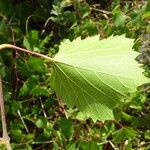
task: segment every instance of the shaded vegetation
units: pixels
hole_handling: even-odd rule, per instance
[[[125,100],[122,106],[114,108],[115,120],[102,122],[98,121],[94,123],[91,119],[80,120],[80,114],[79,110],[67,108],[65,104],[58,97],[51,87],[50,83],[51,65],[47,62],[24,53],[16,51],[5,50],[0,52],[0,73],[3,79],[5,104],[7,119],[7,124],[12,146],[14,150],[23,149],[28,150],[65,149],[70,150],[79,149],[83,150],[116,149],[124,150],[125,149],[150,149],[150,102],[149,85],[142,86],[133,96],[132,100]],[[136,59],[144,65],[145,71],[145,75],[149,77],[149,38],[150,30],[150,3],[143,0],[126,1],[114,0],[98,1],[86,0],[62,0],[64,1],[56,0],[51,1],[45,0],[36,0],[32,1],[26,0],[0,0],[0,44],[5,43],[9,43],[51,56],[54,56],[59,50],[59,45],[62,40],[67,39],[73,40],[78,37],[83,38],[94,35],[99,34],[101,39],[105,38],[113,34],[116,35],[126,34],[126,36],[135,39],[134,49],[143,53]]]

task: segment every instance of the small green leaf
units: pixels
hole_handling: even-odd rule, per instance
[[[29,91],[26,81],[20,89],[20,91],[19,95],[21,96],[26,95]]]
[[[38,78],[37,80],[36,76],[31,76],[31,78],[30,76],[26,82],[25,81],[22,87],[20,89],[20,93],[19,94],[20,96],[24,96],[28,94],[31,94],[31,90],[36,87],[38,83]]]
[[[31,90],[31,94],[34,96],[48,96],[49,94],[48,89],[47,91],[46,87],[42,87],[38,85],[36,86]]]
[[[31,50],[31,47],[29,42],[27,38],[25,37],[24,36],[23,45],[24,45],[26,49]]]
[[[36,126],[39,128],[45,128],[47,123],[48,122],[46,118],[40,117],[42,118],[39,118],[36,122]]]
[[[11,131],[11,135],[13,135],[13,140],[15,140],[17,142],[21,142],[21,141],[23,137],[22,134],[23,136],[22,130],[18,129],[14,129]]]
[[[43,61],[41,59],[33,57],[31,57],[31,59],[30,57],[27,63],[27,64],[32,71],[32,72],[43,73],[45,68]]]
[[[146,33],[150,34],[150,25],[149,23],[146,27]]]
[[[85,20],[82,27],[83,32],[87,32],[89,36],[90,34],[90,36],[93,35],[94,35],[98,33],[98,29],[96,23],[90,20]]]
[[[116,27],[121,27],[122,29],[125,25],[125,22],[127,17],[126,16],[123,12],[119,11],[115,14],[114,19],[114,23]]]
[[[34,46],[35,48],[39,43],[38,44],[39,41],[38,36],[39,38],[38,33],[39,35],[38,31],[34,30],[33,30],[29,32],[28,32],[26,36],[25,35],[23,43],[26,48],[32,50],[34,50]]]
[[[97,143],[90,141],[80,141],[79,145],[80,147],[80,149],[85,150],[102,150],[103,148],[103,146],[98,146]]]
[[[121,142],[127,139],[130,139],[138,135],[137,131],[133,130],[135,129],[129,128],[122,128],[120,129],[115,131],[112,136],[113,137],[113,141],[116,142]]]
[[[46,127],[45,127],[43,132],[45,137],[49,138],[51,135],[53,128],[52,124],[48,122],[47,121]]]
[[[144,134],[144,138],[148,140],[150,140],[150,130],[147,130]]]
[[[59,121],[59,126],[61,130],[62,135],[66,137],[68,139],[70,139],[73,134],[74,131],[73,126],[72,120],[64,118],[61,118]]]

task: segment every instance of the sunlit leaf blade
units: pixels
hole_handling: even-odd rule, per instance
[[[119,102],[121,98],[126,98],[129,96],[129,92],[134,92],[138,86],[144,83],[148,82],[148,80],[142,73],[143,70],[139,67],[139,64],[135,61],[135,57],[139,54],[132,50],[133,43],[133,39],[128,39],[123,35],[121,36],[112,36],[106,39],[99,41],[99,36],[89,37],[84,40],[78,38],[72,42],[66,41],[61,44],[59,52],[54,59],[52,77],[52,85],[62,100],[64,100],[68,106],[72,107],[76,106],[85,116],[90,117],[94,120],[106,120],[113,119],[113,115],[112,110],[115,105]]]

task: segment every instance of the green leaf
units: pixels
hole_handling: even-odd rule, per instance
[[[93,35],[98,33],[98,29],[96,23],[92,22],[94,21],[89,20],[85,20],[83,25],[82,28],[83,32],[87,32],[89,35]]]
[[[25,37],[24,36],[23,44],[27,49],[31,50],[31,48],[29,40]]]
[[[48,122],[46,118],[43,117],[39,118],[36,122],[36,126],[39,128],[45,128],[47,123]]]
[[[40,51],[35,49],[37,48],[35,47],[38,47],[39,41],[38,37],[39,39],[38,33],[39,35],[38,31],[34,30],[31,30],[33,31],[28,32],[24,38],[23,43],[26,48],[31,50]]]
[[[125,22],[127,18],[127,16],[122,12],[118,6],[113,10],[114,17],[113,15],[113,17],[114,23],[116,27],[121,27],[122,29],[125,25]]]
[[[43,132],[45,137],[49,138],[50,137],[52,132],[53,126],[50,122],[47,122],[46,127],[45,127]]]
[[[30,76],[26,82],[25,81],[22,87],[20,89],[20,94],[19,92],[20,96],[24,96],[30,93],[31,93],[32,89],[36,87],[38,83],[38,81],[36,77],[37,76],[31,76],[31,78]]]
[[[31,72],[42,73],[43,73],[45,69],[45,68],[44,64],[42,60],[38,58],[31,57],[31,59],[30,57],[27,63],[28,66],[29,64],[29,68],[33,71]]]
[[[72,120],[64,118],[61,118],[59,121],[59,126],[61,130],[62,135],[63,135],[68,139],[72,137],[70,136],[72,136],[74,131],[73,126]]]
[[[48,96],[49,94],[48,89],[45,88],[47,87],[42,87],[39,85],[38,85],[32,89],[31,92],[33,96]]]
[[[149,81],[142,73],[143,70],[139,67],[138,63],[134,59],[139,53],[132,50],[133,43],[133,39],[129,39],[122,35],[123,36],[110,37],[106,39],[99,41],[99,36],[88,37],[87,39],[83,40],[78,38],[72,42],[68,41],[68,40],[61,44],[59,52],[54,59],[52,76],[51,81],[52,86],[56,91],[61,98],[65,101],[68,106],[72,107],[76,107],[87,117],[91,117],[94,121],[99,120],[107,120],[114,119],[112,110],[120,101],[120,99],[129,98],[129,92],[134,92],[138,86]]]
[[[146,130],[146,132],[144,134],[144,138],[148,140],[150,140],[150,130]]]
[[[112,138],[113,136],[113,141],[117,142],[121,142],[127,139],[133,138],[134,137],[138,135],[136,131],[134,129],[130,128],[123,128],[118,130],[117,130],[113,133]]]
[[[89,149],[92,150],[101,150],[104,148],[102,146],[98,146],[97,143],[90,141],[80,141],[79,146],[80,144],[80,149],[85,150]]]
[[[22,130],[18,129],[14,129],[12,130],[11,131],[11,135],[13,135],[13,140],[17,141],[15,142],[20,142],[21,141],[23,136],[22,135]]]

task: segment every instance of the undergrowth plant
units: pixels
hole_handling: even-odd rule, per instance
[[[3,91],[5,106],[6,121],[8,130],[8,136],[7,134],[5,122],[3,126],[4,135],[0,132],[4,139],[0,140],[10,149],[9,136],[12,149],[24,149],[28,150],[37,149],[51,149],[55,150],[64,149],[71,150],[78,149],[85,150],[90,149],[94,150],[105,149],[149,149],[150,132],[149,123],[150,121],[149,84],[141,85],[150,81],[144,76],[142,72],[149,78],[149,38],[142,37],[149,37],[149,2],[145,1],[122,1],[118,0],[96,1],[83,0],[79,1],[63,0],[48,1],[48,0],[35,1],[0,0],[0,42],[1,46],[0,55],[0,74],[2,79]],[[4,113],[3,102],[1,102],[1,108],[2,114]],[[135,61],[135,57],[140,63],[144,63],[144,65],[139,64]],[[6,149],[2,144],[0,149]],[[138,53],[140,48],[141,54]]]

